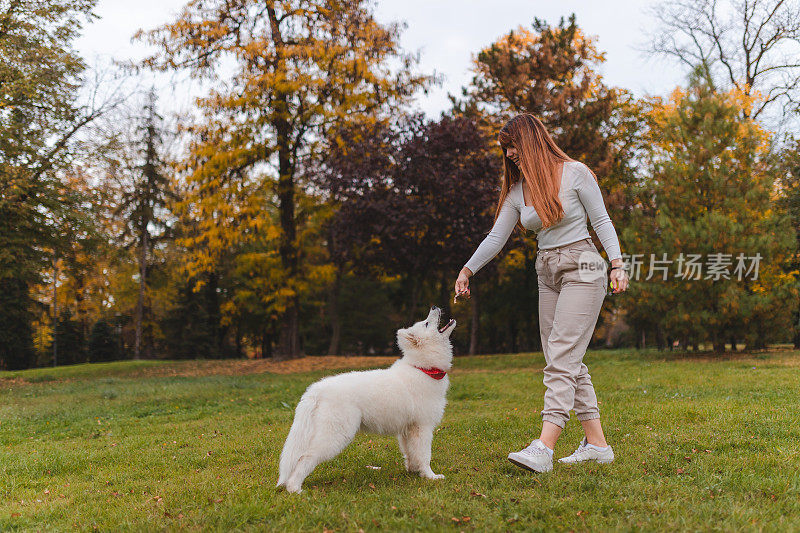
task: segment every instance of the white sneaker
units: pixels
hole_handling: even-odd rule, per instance
[[[585,436],[575,451],[569,456],[558,459],[562,463],[578,463],[588,461],[595,461],[602,464],[614,462],[614,455],[612,447],[610,445],[603,449],[599,449],[593,445],[589,445]]]
[[[518,452],[513,452],[508,455],[509,461],[514,464],[523,468],[536,472],[544,472],[551,471],[553,467],[552,454],[540,440],[536,439],[526,448]]]

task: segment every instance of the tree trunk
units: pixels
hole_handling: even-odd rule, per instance
[[[235,339],[236,357],[241,358],[243,357],[242,346],[242,342],[241,325],[237,323]]]
[[[795,314],[794,329],[793,343],[795,349],[800,349],[800,309],[799,307]]]
[[[282,265],[288,276],[288,282],[293,285],[298,275],[298,261],[296,245],[296,229],[294,195],[294,181],[291,165],[289,145],[289,126],[288,122],[281,120],[276,123],[279,151],[279,169],[280,175],[278,184],[279,214],[281,229],[281,235],[279,249]],[[300,355],[298,320],[299,306],[299,298],[296,293],[287,299],[285,311],[282,320],[276,356],[281,359],[295,358]],[[286,107],[285,98],[279,100],[279,107]]]
[[[216,353],[214,357],[221,358],[226,357],[226,339],[230,326],[223,325],[220,300],[219,283],[219,274],[216,272],[211,272],[209,276],[209,281],[206,286],[208,293],[208,305],[207,309],[209,325],[209,331],[215,332],[214,340]]]
[[[277,345],[274,354],[277,360],[284,360],[294,358],[301,356],[299,341],[299,318],[298,314],[299,300],[297,297],[290,297],[282,321]]]
[[[288,119],[290,115],[289,102],[290,94],[277,90],[273,105],[276,118],[273,122],[276,134],[276,143],[278,154],[278,168],[279,174],[278,183],[279,215],[281,230],[279,249],[282,265],[288,276],[288,282],[293,286],[298,276],[298,256],[296,246],[296,228],[294,194],[294,170],[292,162],[292,126]],[[281,359],[294,358],[300,356],[299,330],[298,326],[299,314],[299,298],[296,293],[288,298],[280,329],[278,344],[275,355]],[[270,22],[271,37],[277,51],[278,63],[275,67],[278,72],[286,70],[285,61],[282,57],[285,46],[275,8],[268,3],[266,8]]]
[[[53,271],[54,275],[53,286],[53,339],[52,343],[53,347],[53,367],[57,366],[58,356],[58,338],[57,334],[58,316],[57,289],[57,279],[58,275],[57,260],[57,254],[54,252],[53,265]]]
[[[754,344],[754,348],[758,350],[761,350],[766,348],[766,343],[760,329],[758,329]]]
[[[510,349],[510,353],[518,353],[518,328],[516,319],[509,322],[509,331],[511,344]]]
[[[341,277],[342,273],[341,268],[337,266],[333,285],[330,290],[329,299],[328,312],[331,328],[331,336],[329,346],[327,352],[328,355],[339,355],[341,337],[341,319],[339,311],[339,300],[341,288]]]
[[[479,303],[477,286],[473,282],[470,287],[471,305],[471,321],[470,334],[469,355],[477,355],[479,347]]]
[[[261,358],[273,357],[272,348],[272,336],[269,332],[265,330],[262,334],[261,341]]]
[[[147,241],[147,231],[143,231],[140,240],[139,263],[139,287],[135,318],[134,359],[141,359],[142,329],[144,310],[145,287],[146,277],[146,263]]]
[[[656,333],[655,331],[656,341],[657,347],[659,351],[663,351],[664,349],[665,343],[663,334],[662,330],[658,327],[656,327]]]
[[[85,281],[84,277],[80,274],[75,274],[75,291],[76,313],[82,337],[87,347],[90,334],[86,307],[84,299]],[[88,362],[88,351],[83,351],[83,360],[80,362]]]
[[[720,354],[724,352],[724,343],[721,339],[721,334],[720,336],[718,332],[714,331],[712,335],[712,344],[713,350],[716,354]]]

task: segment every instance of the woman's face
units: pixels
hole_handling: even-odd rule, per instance
[[[519,155],[516,148],[512,146],[505,149],[506,155],[506,157],[507,157],[512,160],[517,167],[519,167]]]

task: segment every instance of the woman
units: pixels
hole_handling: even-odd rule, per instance
[[[586,436],[573,454],[559,460],[565,463],[589,461],[608,463],[614,460],[613,449],[606,442],[600,421],[596,395],[583,356],[591,338],[606,292],[606,264],[592,242],[587,225],[587,215],[612,264],[610,277],[615,293],[626,291],[629,280],[624,269],[618,237],[607,213],[596,176],[587,166],[568,157],[554,142],[541,122],[531,114],[519,114],[503,126],[499,134],[499,141],[504,153],[504,174],[493,228],[462,269],[455,284],[456,298],[461,295],[469,296],[469,279],[498,254],[516,226],[537,232],[538,249],[536,263],[539,291],[539,314],[541,338],[546,365],[543,380],[546,387],[540,437],[523,450],[509,454],[508,459],[516,465],[538,472],[552,471],[554,447],[573,408]]]

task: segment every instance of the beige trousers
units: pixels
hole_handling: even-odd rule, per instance
[[[574,410],[578,420],[600,418],[596,395],[587,367],[583,362],[584,355],[592,336],[606,293],[606,264],[591,239],[582,240],[559,247],[537,251],[536,268],[538,277],[540,333],[546,365],[543,381],[546,388],[542,418],[563,428],[569,417],[570,410]]]

